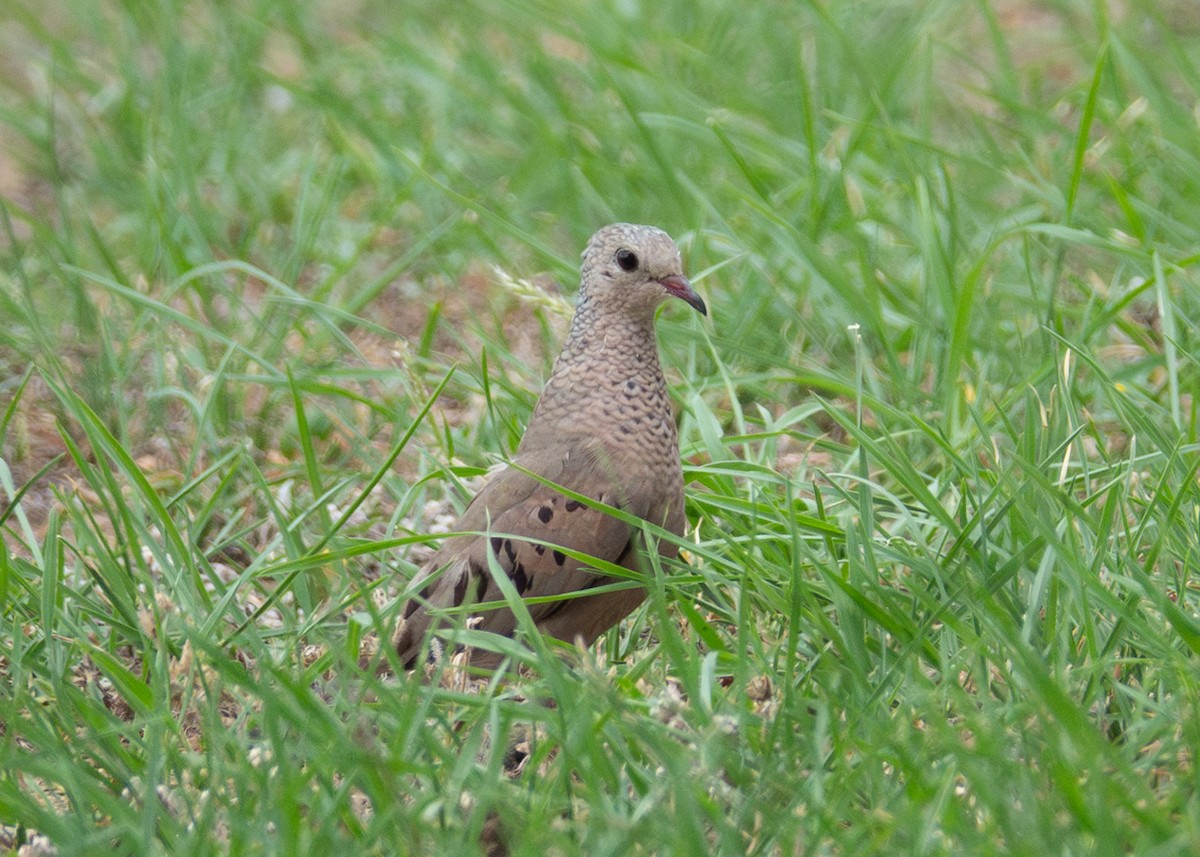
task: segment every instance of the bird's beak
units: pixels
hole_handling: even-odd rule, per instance
[[[679,298],[687,303],[703,315],[707,316],[707,308],[702,298],[695,292],[687,278],[681,275],[671,275],[657,280],[670,295]]]

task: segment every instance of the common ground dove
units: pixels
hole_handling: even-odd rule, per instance
[[[511,637],[517,625],[507,606],[489,568],[489,553],[520,595],[531,598],[579,592],[617,581],[556,548],[565,548],[640,571],[640,531],[602,510],[570,498],[529,474],[682,535],[686,526],[683,481],[676,429],[659,360],[654,327],[655,309],[669,297],[678,297],[706,316],[706,307],[683,273],[679,252],[668,234],[653,227],[620,223],[603,227],[590,239],[582,256],[582,283],[568,336],[511,465],[494,475],[468,505],[450,537],[419,572],[416,582],[429,581],[405,606],[393,641],[401,661],[410,669],[421,652],[424,637],[445,618],[434,618],[438,609],[467,604],[479,606],[471,626]],[[637,607],[646,595],[637,587],[582,597],[528,604],[529,613],[540,632],[565,641],[581,640],[586,646]],[[474,649],[472,664],[493,669],[500,660],[494,653]],[[657,548],[663,556],[675,556],[678,546],[661,539]]]

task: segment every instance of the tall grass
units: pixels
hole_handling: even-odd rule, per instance
[[[1200,849],[1195,749],[1200,745],[1200,513],[1197,417],[1200,38],[1186,2],[758,4],[412,3],[14,3],[0,14],[0,761],[0,844],[52,846],[59,854],[478,853],[500,840],[515,854],[1190,854]],[[514,449],[559,343],[578,250],[596,227],[616,218],[657,224],[674,234],[713,313],[710,324],[667,310],[658,324],[680,416],[692,524],[683,560],[646,569],[647,605],[590,651],[561,659],[552,645],[509,646],[522,678],[470,686],[387,677],[371,640],[387,636],[413,568],[488,465]]]

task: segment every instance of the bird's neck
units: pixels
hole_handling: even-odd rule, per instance
[[[594,307],[582,304],[577,310],[554,371],[555,377],[575,366],[591,367],[596,386],[605,387],[607,382],[620,385],[630,374],[645,377],[661,376],[653,313],[638,314],[628,313],[603,315]],[[586,389],[577,391],[586,395]]]
[[[611,432],[618,422],[636,414],[657,424],[672,419],[656,342],[652,314],[643,319],[627,315],[597,319],[584,308],[577,312],[563,349],[533,414],[523,445],[543,443],[542,432]]]

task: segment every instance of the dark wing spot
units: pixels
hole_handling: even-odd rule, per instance
[[[538,518],[543,523],[549,523],[553,517],[553,509],[549,506],[541,506],[538,510]]]
[[[461,573],[455,584],[453,598],[453,606],[460,606],[464,601],[468,580],[470,576],[468,573]]]
[[[513,546],[511,539],[504,539],[504,549],[510,563],[515,560],[515,549]]]
[[[534,547],[535,553],[540,556],[544,554],[546,549],[545,545],[541,544],[535,544]]]
[[[432,594],[436,581],[434,581],[424,587],[417,596],[409,601],[404,611],[403,618],[407,619],[423,604],[427,602]]]
[[[584,506],[584,504],[578,501],[574,500],[568,500],[565,505],[566,511],[571,512],[575,511]]]
[[[512,573],[509,575],[513,582],[515,587],[519,593],[524,593],[529,587],[530,583],[526,575],[524,567],[521,563],[517,563]]]
[[[558,550],[553,550],[553,557],[556,564],[561,567],[564,564],[566,557],[564,553]]]
[[[497,536],[492,536],[490,540],[491,549],[495,555],[499,556],[503,539]]]
[[[477,573],[477,578],[475,599],[477,603],[484,601],[489,585],[489,576],[485,573],[481,574]]]

